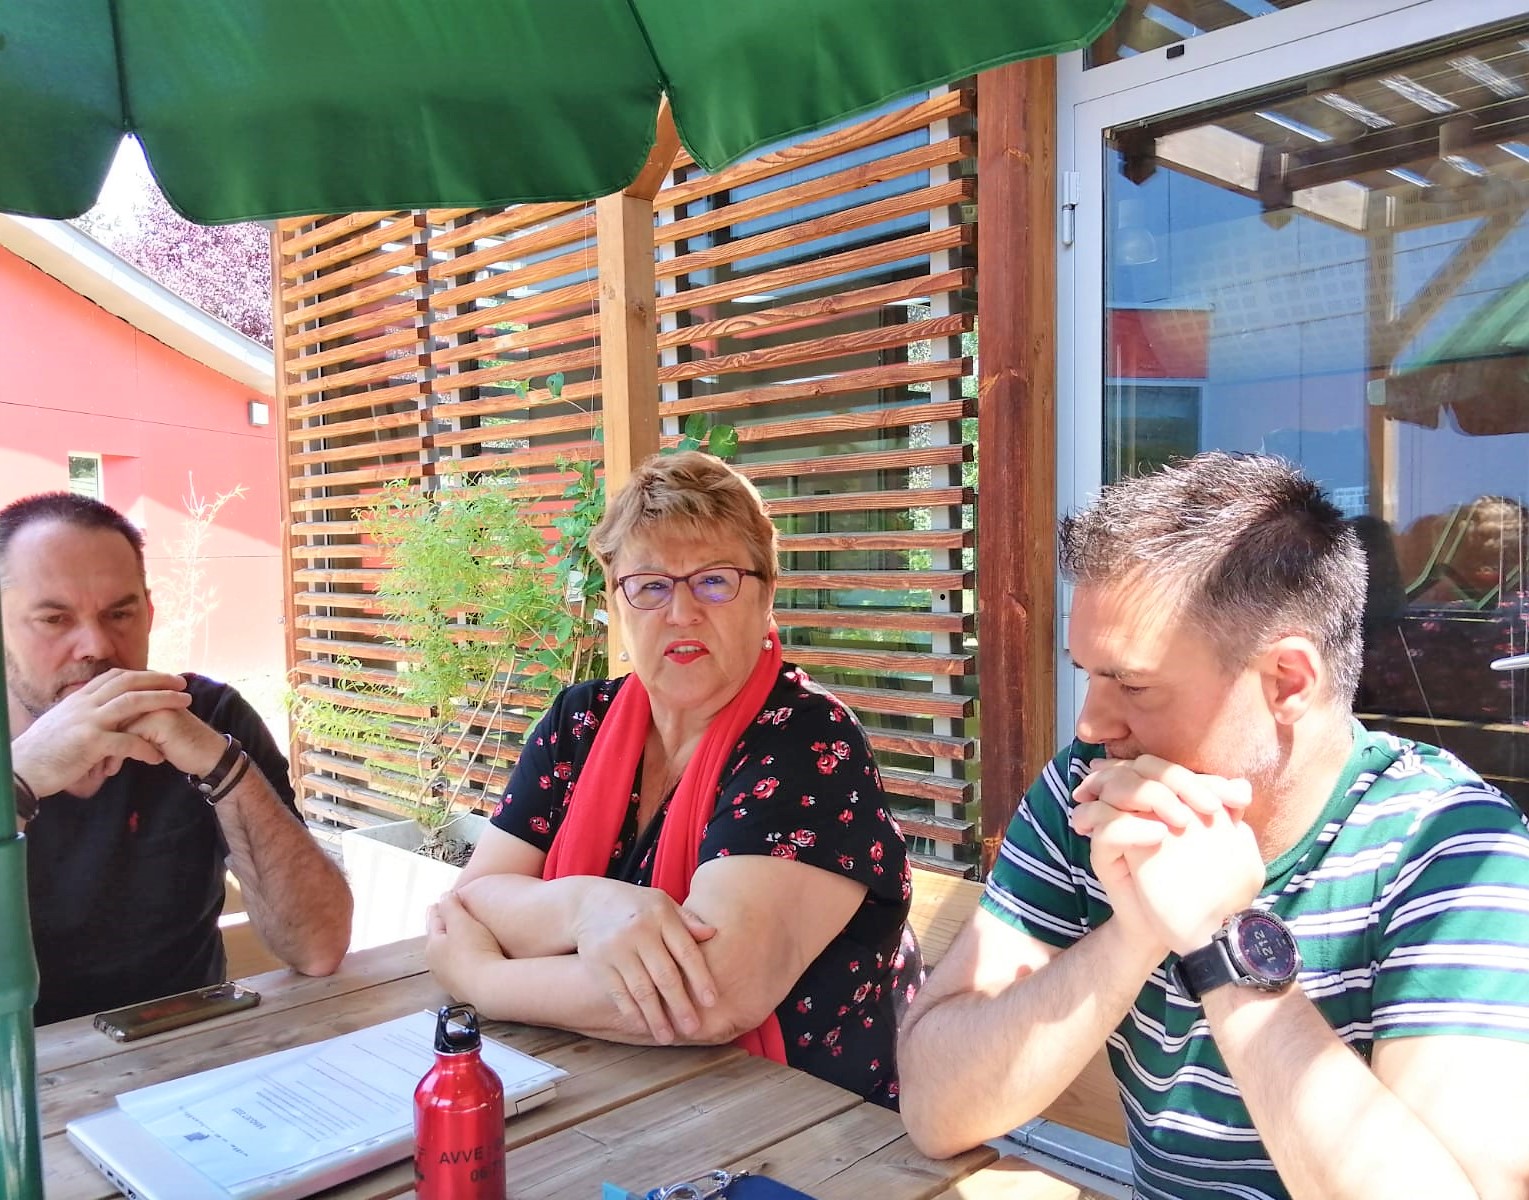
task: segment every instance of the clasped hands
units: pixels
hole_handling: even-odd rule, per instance
[[[168,762],[186,774],[203,775],[214,768],[226,745],[224,738],[188,711],[192,699],[181,675],[113,668],[93,678],[55,704],[14,740],[11,754],[15,768],[39,796],[66,791],[89,797],[130,758],[151,764]]]
[[[716,1005],[719,992],[700,945],[715,936],[717,929],[659,889],[589,876],[577,877],[581,895],[572,916],[569,939],[580,960],[594,973],[622,1023],[635,1030],[645,1027],[657,1044],[671,1044],[679,1034],[694,1035],[702,1029],[705,1010]],[[486,925],[478,921],[456,893],[446,893],[430,911],[427,955],[432,971],[457,996],[484,957],[500,959],[506,954]]]
[[[1248,781],[1204,775],[1151,755],[1132,760],[1098,760],[1075,790],[1070,822],[1074,831],[1091,839],[1091,865],[1112,907],[1115,921],[1124,922],[1134,942],[1181,954],[1207,944],[1228,915],[1247,906],[1261,889],[1266,872],[1253,830],[1242,818],[1252,799]]]

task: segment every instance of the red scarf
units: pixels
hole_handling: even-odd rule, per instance
[[[605,876],[629,803],[638,768],[652,724],[650,698],[642,682],[635,674],[625,679],[607,713],[572,790],[567,812],[546,859],[542,877],[548,879],[576,875]],[[782,661],[778,632],[772,621],[767,642],[743,688],[710,723],[672,795],[657,841],[652,882],[680,904],[686,902],[699,857],[703,832],[714,811],[723,770],[740,738],[758,715],[777,679]],[[772,1012],[758,1028],[742,1035],[733,1043],[751,1054],[785,1063],[784,1042],[777,1018]]]

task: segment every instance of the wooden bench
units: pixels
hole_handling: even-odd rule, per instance
[[[914,868],[909,922],[919,940],[926,966],[932,968],[943,957],[976,910],[984,889],[981,883],[923,868]],[[1129,1144],[1117,1088],[1106,1052],[1102,1048],[1040,1118],[1122,1146]]]
[[[984,890],[981,882],[917,866],[912,872],[912,897],[908,921],[918,940],[925,965],[931,969],[948,951],[952,943],[974,914]]]

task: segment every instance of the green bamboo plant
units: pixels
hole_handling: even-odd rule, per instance
[[[385,566],[377,594],[388,646],[402,652],[394,677],[386,682],[367,680],[348,686],[346,699],[310,694],[296,697],[293,719],[304,736],[363,748],[370,786],[393,799],[425,831],[423,853],[450,858],[440,832],[461,810],[474,768],[503,755],[505,740],[589,665],[592,645],[604,641],[590,611],[571,606],[544,537],[501,481],[425,494],[400,480],[387,486],[359,518]]]

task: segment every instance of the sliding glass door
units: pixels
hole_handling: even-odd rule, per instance
[[[1322,482],[1359,532],[1372,558],[1366,665],[1358,706],[1367,722],[1452,748],[1529,807],[1529,671],[1493,671],[1492,661],[1529,650],[1529,603],[1522,575],[1529,534],[1529,30],[1523,3],[1370,3],[1366,0],[1309,0],[1179,44],[1182,52],[1125,50],[1091,68],[1077,55],[1063,77],[1064,198],[1077,203],[1063,221],[1062,275],[1061,508],[1081,503],[1100,484],[1206,448],[1280,453]],[[1081,691],[1066,678],[1059,710],[1068,724]]]

